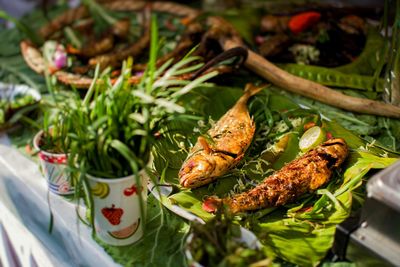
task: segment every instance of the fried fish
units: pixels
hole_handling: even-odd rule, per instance
[[[299,158],[289,163],[266,179],[260,184],[248,191],[228,197],[222,199],[214,197],[207,198],[203,204],[203,209],[209,212],[213,212],[222,205],[228,206],[233,213],[248,211],[271,207],[280,206],[292,202],[302,195],[314,191],[329,181],[334,169],[338,168],[344,161],[348,154],[348,148],[346,142],[342,139],[331,139],[306,153]]]
[[[232,108],[220,118],[218,122],[208,131],[208,135],[211,137],[212,141],[208,142],[205,138],[200,136],[181,168],[179,172],[180,183],[183,187],[190,188],[195,188],[209,183],[226,173],[230,169],[237,165],[243,157],[245,152],[251,143],[255,132],[255,124],[249,114],[247,107],[247,103],[250,97],[261,91],[265,87],[257,87],[251,84],[247,84],[244,93]]]

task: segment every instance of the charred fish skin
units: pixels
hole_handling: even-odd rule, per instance
[[[329,181],[334,169],[338,168],[345,160],[348,154],[348,148],[346,142],[341,138],[329,140],[286,165],[280,170],[276,172],[254,188],[246,192],[222,199],[214,198],[207,199],[203,205],[207,211],[211,211],[223,204],[229,207],[231,212],[235,213],[255,210],[263,208],[279,206],[292,202],[305,193],[311,193]]]
[[[251,143],[255,132],[255,124],[250,115],[247,108],[247,103],[250,97],[262,90],[266,86],[258,87],[248,84],[245,89],[244,93],[230,110],[227,111],[207,133],[212,139],[213,143],[208,143],[203,137],[199,137],[196,143],[181,168],[178,175],[181,185],[186,188],[195,188],[209,183],[226,173],[240,162]]]

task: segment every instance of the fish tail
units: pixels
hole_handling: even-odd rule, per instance
[[[253,96],[255,95],[268,86],[268,85],[265,84],[260,86],[255,86],[254,84],[250,83],[246,84],[246,87],[245,87],[243,96],[240,98],[238,102],[245,103],[247,103],[248,99]]]
[[[251,96],[255,95],[256,94],[269,85],[267,84],[265,84],[258,86],[253,85],[255,84],[249,83],[248,84],[247,83],[244,91],[246,95],[247,94]]]

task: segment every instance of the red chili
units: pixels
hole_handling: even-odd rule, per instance
[[[321,16],[321,14],[317,12],[311,11],[309,12],[305,12],[294,15],[289,21],[288,24],[289,29],[295,34],[302,32],[320,20]]]

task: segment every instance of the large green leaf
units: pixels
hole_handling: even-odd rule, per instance
[[[303,266],[317,265],[324,256],[329,248],[332,246],[336,225],[348,217],[349,213],[348,209],[343,208],[339,205],[332,210],[323,222],[317,222],[309,220],[302,220],[295,218],[287,218],[284,213],[274,214],[264,217],[257,228],[255,230],[262,242],[267,245],[272,247],[278,256],[287,261]],[[338,201],[345,207],[351,207],[351,192],[339,196]]]
[[[357,59],[350,63],[336,68],[335,69],[344,73],[355,73],[365,75],[373,75],[380,58],[382,55],[384,44],[384,39],[377,29],[369,27],[368,31],[366,44],[364,49]]]
[[[188,211],[192,213],[206,221],[214,217],[212,214],[208,213],[201,208],[202,202],[201,198],[199,199],[193,192],[187,191],[182,191],[169,197],[169,201],[170,200],[172,204],[179,204],[179,206]]]
[[[322,260],[327,252],[331,247],[334,240],[334,234],[336,229],[336,225],[342,222],[349,216],[352,209],[352,191],[361,185],[367,174],[371,169],[382,169],[392,164],[399,159],[395,158],[384,158],[376,156],[370,152],[359,152],[351,154],[345,172],[330,183],[327,187],[329,193],[334,201],[325,193],[319,198],[311,202],[306,203],[309,199],[286,211],[282,208],[275,212],[262,218],[259,224],[254,229],[264,244],[272,247],[277,255],[287,261],[302,266],[315,266]]]
[[[346,140],[347,143],[351,149],[357,149],[364,148],[377,155],[381,155],[382,156],[387,155],[393,157],[398,157],[400,153],[388,149],[383,147],[376,143],[370,143],[351,132],[347,130],[342,126],[338,123],[334,121],[324,121],[323,126],[325,130],[331,133],[333,137],[340,137]]]

